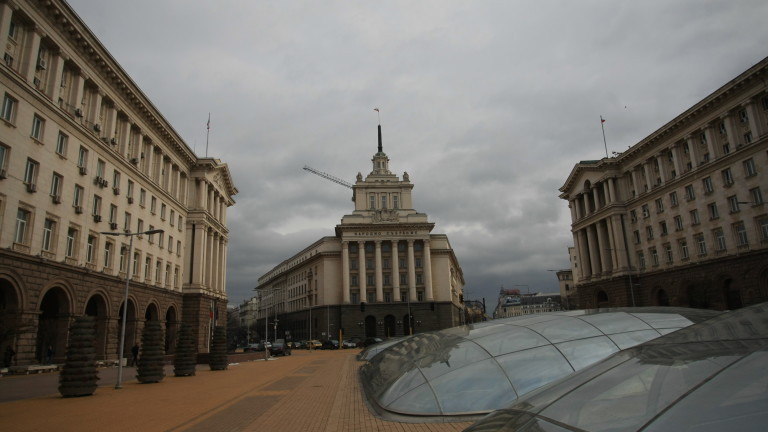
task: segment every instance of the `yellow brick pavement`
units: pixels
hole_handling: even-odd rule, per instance
[[[405,423],[385,421],[373,415],[366,406],[358,379],[359,363],[354,359],[358,350],[297,352],[290,356],[267,362],[259,361],[231,365],[227,371],[200,370],[195,377],[167,377],[159,384],[139,384],[133,379],[127,379],[122,390],[116,390],[104,382],[91,397],[61,399],[59,395],[0,403],[0,430],[21,432],[47,430],[66,431],[158,431],[181,432],[216,431],[295,431],[306,432],[425,431],[434,432],[463,430],[471,423]],[[5,377],[2,379],[25,379],[21,377]]]

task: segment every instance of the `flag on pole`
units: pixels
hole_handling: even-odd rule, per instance
[[[207,123],[207,130],[210,130],[210,112],[209,115]]]
[[[379,109],[378,108],[374,108],[374,111],[379,112]]]
[[[606,120],[602,118],[602,116],[599,118],[601,119],[601,123],[604,123]]]

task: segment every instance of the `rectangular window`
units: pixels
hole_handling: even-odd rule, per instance
[[[145,207],[146,193],[145,189],[141,188],[139,194],[139,204],[141,207]]]
[[[165,273],[164,286],[168,286],[169,284],[170,272],[171,268],[170,264],[166,264]]]
[[[162,264],[161,260],[158,259],[156,262],[155,269],[155,280],[156,284],[160,284],[162,282],[161,275],[162,268]]]
[[[151,198],[151,202],[150,209],[151,213],[154,214],[156,213],[156,204],[157,202],[156,197],[152,196]]]
[[[116,221],[117,213],[117,206],[113,204],[110,204],[109,220],[110,224],[114,224],[118,221]]]
[[[416,284],[419,285],[423,284],[423,276],[421,273],[417,273],[416,276]]]
[[[381,197],[381,207],[382,209],[386,209],[387,207],[387,198],[386,194],[382,194]]]
[[[105,243],[104,254],[104,268],[108,269],[112,267],[112,261],[111,263],[113,244],[114,243],[108,242]]]
[[[137,224],[137,232],[144,232],[144,222],[143,220],[139,218]],[[140,235],[139,237],[141,237]]]
[[[729,186],[733,185],[734,182],[732,174],[730,167],[726,169],[721,171],[721,173],[723,181],[724,186]]]
[[[422,291],[417,291],[417,301],[422,302],[424,301],[424,292]]]
[[[45,121],[40,117],[38,115],[34,115],[33,117],[31,134],[30,136],[34,139],[38,141],[42,141]]]
[[[43,251],[51,252],[53,247],[53,240],[55,237],[55,228],[56,224],[52,219],[47,219],[44,221],[43,234],[42,247],[41,247]]]
[[[370,274],[368,274],[366,280],[367,278],[367,286],[373,286],[374,284],[374,276]]]
[[[160,232],[158,235],[158,245],[160,248],[164,248],[164,232]]]
[[[89,235],[87,240],[86,249],[86,262],[93,264],[94,258],[95,258],[96,238],[95,236]]]
[[[75,257],[76,247],[77,229],[70,227],[67,232],[65,255],[66,257],[73,258]]]
[[[689,258],[689,253],[688,249],[687,242],[686,240],[681,240],[680,239],[679,244],[681,259],[685,260]]]
[[[33,192],[35,188],[29,188],[36,185],[37,174],[39,169],[39,164],[35,161],[31,159],[27,159],[24,177],[24,182],[28,187],[28,191]]]
[[[735,213],[740,211],[739,202],[737,196],[733,195],[735,196],[729,196],[728,199],[730,213]]]
[[[719,212],[716,203],[712,203],[708,205],[708,209],[710,220],[714,220],[719,218]]]
[[[173,236],[170,236],[169,234],[168,243],[168,252],[171,253],[173,252]]]
[[[635,223],[637,220],[637,216],[635,208],[630,211],[630,219],[632,223]]]
[[[650,215],[649,206],[646,204],[645,203],[642,207],[642,213],[644,218],[648,218]]]
[[[647,240],[651,240],[654,238],[653,227],[651,226],[647,226],[646,229],[646,234]]]
[[[698,248],[698,252],[700,256],[703,256],[707,254],[706,244],[705,239],[703,235],[698,235],[695,237],[697,244]]]
[[[351,293],[351,298],[350,296],[351,302],[352,304],[356,304],[359,303],[359,298],[358,293]]]
[[[392,200],[393,198],[393,209],[399,209],[399,206],[398,195],[393,195]]]
[[[131,227],[131,215],[129,212],[125,212],[124,215],[124,230],[126,231],[130,231]]]
[[[180,214],[178,217],[178,230],[181,231],[183,226],[183,218]]]
[[[62,156],[66,156],[67,145],[68,141],[68,136],[61,132],[59,132],[56,145],[56,150],[55,148],[56,153]]]
[[[101,210],[100,212],[101,206],[101,199],[98,195],[94,195],[93,199],[92,214],[94,216],[100,216]]]
[[[665,244],[665,249],[666,263],[669,264],[673,264],[673,252],[671,244],[667,244],[666,246]]]
[[[726,143],[722,145],[722,151],[724,155],[726,155],[730,153],[730,144],[728,143]]]
[[[671,207],[677,207],[678,205],[678,200],[677,193],[675,192],[673,192],[669,194],[670,203]]]
[[[53,199],[54,203],[59,203],[61,200],[61,196],[63,181],[63,177],[57,173],[54,172],[52,176],[51,187],[50,194]]]
[[[88,151],[88,150],[81,146],[79,149],[78,154],[78,167],[81,168],[80,171],[81,174],[86,174],[85,168],[87,167]]]
[[[376,202],[375,195],[371,194],[369,198],[370,198],[370,200],[369,205],[371,206],[368,208],[372,210],[376,208],[375,207]]]
[[[127,263],[128,257],[126,256],[128,252],[128,248],[124,245],[122,245],[120,249],[119,266],[119,271],[122,272],[126,272],[128,263],[128,261]]]
[[[704,190],[706,194],[711,193],[714,191],[713,185],[712,182],[711,177],[707,177],[702,180]]]
[[[389,273],[385,273],[383,276],[383,285],[388,286],[392,285],[391,284],[391,280],[390,275]]]
[[[401,273],[400,276],[400,285],[403,286],[407,286],[407,282],[406,275]]]
[[[685,196],[686,200],[690,201],[695,199],[695,193],[694,189],[692,185],[688,185],[686,186],[685,187]]]
[[[149,234],[148,237],[148,242],[151,244],[153,244],[154,240],[154,234]],[[152,231],[155,229],[153,225],[150,224],[149,227],[148,231]]]
[[[758,187],[749,190],[751,198],[751,204],[754,205],[758,205],[763,203],[763,199],[760,188]]]
[[[138,277],[140,268],[140,253],[138,252],[134,252],[133,257],[132,268],[132,272],[133,276]]]
[[[120,194],[121,174],[118,170],[114,170],[113,173],[112,186],[113,184],[113,191],[115,195],[119,195]]]
[[[353,286],[358,286],[358,276],[356,275],[351,275],[350,280],[350,285]]]
[[[375,293],[371,292],[368,292],[367,295],[367,302],[370,303],[374,303],[375,301]]]
[[[127,190],[126,195],[130,201],[133,199],[134,183],[132,180],[128,180],[127,185]]]
[[[640,234],[639,230],[635,230],[633,233],[634,238],[634,242],[635,244],[639,244],[641,240]]]
[[[745,160],[743,163],[744,168],[746,177],[748,177],[755,176],[757,173],[754,161],[751,157],[750,159]]]
[[[73,205],[78,213],[82,213],[82,208],[84,192],[84,188],[78,185],[75,185],[74,194]]]
[[[747,246],[748,242],[747,233],[745,225],[743,222],[740,222],[734,225],[735,235],[736,233],[737,245],[740,247]]]
[[[661,236],[665,236],[668,234],[668,230],[667,225],[665,221],[662,221],[659,223],[660,227]]]
[[[103,180],[103,179],[105,175],[106,167],[106,163],[101,159],[97,159],[97,163],[96,176],[101,179]]]
[[[724,233],[722,229],[717,229],[713,231],[713,236],[715,243],[716,247],[716,251],[717,251],[721,252],[726,250],[726,241]]]
[[[384,302],[390,303],[391,301],[392,303],[392,297],[390,292],[385,292],[384,295]]]
[[[697,209],[693,209],[695,210],[691,210],[689,213],[691,217],[691,223],[692,225],[696,225],[700,224],[700,219],[699,214]]]
[[[662,198],[659,198],[655,200],[656,210],[657,213],[660,213],[664,211],[664,207]]]
[[[149,281],[150,279],[149,280],[151,273],[151,264],[152,258],[149,256],[145,257],[144,277],[145,281]]]
[[[641,251],[638,251],[637,254],[638,261],[638,265],[640,269],[644,269],[646,266],[644,255],[645,254]]]
[[[761,238],[762,241],[767,241],[768,239],[768,217],[764,217],[757,222],[759,226]]]
[[[675,230],[677,231],[681,231],[684,229],[682,216],[678,215],[674,217]]]
[[[16,110],[17,101],[6,93],[5,95],[1,113],[0,114],[3,120],[7,121],[9,123],[14,123],[14,119]]]
[[[652,266],[658,266],[659,264],[659,259],[658,254],[656,248],[651,248],[650,251],[650,253],[652,261]]]
[[[422,259],[420,258],[415,258],[415,268],[422,268]]]
[[[177,255],[180,255],[181,253],[181,242],[182,241],[178,240],[176,242],[176,251]]]
[[[171,208],[169,218],[170,226],[174,226],[175,222],[175,211],[172,209]]]
[[[4,145],[0,144],[0,171],[7,171],[7,163],[9,159],[10,149],[10,148]]]

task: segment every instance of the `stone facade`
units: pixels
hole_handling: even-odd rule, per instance
[[[571,259],[580,307],[671,305],[719,309],[732,309],[768,300],[768,207],[764,201],[768,190],[768,95],[764,84],[768,76],[768,58],[761,61],[626,151],[600,160],[582,161],[577,164],[560,190],[571,210],[575,256]]]
[[[256,301],[249,306],[263,326],[265,315],[278,317],[278,335],[287,330],[296,339],[326,339],[330,333],[338,337],[338,329],[344,328],[347,336],[385,337],[450,327],[462,323],[463,273],[446,235],[430,233],[435,225],[428,221],[427,215],[414,210],[411,192],[414,186],[406,172],[401,178],[389,171],[389,158],[383,151],[379,126],[379,149],[372,159],[372,170],[365,178],[358,172],[356,184],[347,186],[353,189],[354,212],[343,217],[334,237],[324,237],[269,271],[259,279]],[[408,323],[408,308],[413,316],[410,331]]]
[[[167,353],[173,350],[178,323],[183,319],[193,323],[200,351],[206,352],[216,316],[223,316],[226,306],[227,208],[234,204],[235,188],[227,165],[216,158],[198,158],[64,1],[5,1],[0,1],[0,46],[4,47],[4,60],[0,65],[0,97],[3,103],[0,118],[0,327],[7,336],[0,340],[0,351],[11,345],[17,353],[17,365],[60,360],[64,354],[70,320],[82,314],[96,316],[98,360],[117,359],[126,281],[130,277],[126,330],[126,352],[130,352],[146,320],[161,320],[165,327]]]

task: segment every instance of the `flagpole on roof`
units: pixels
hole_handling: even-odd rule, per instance
[[[607,142],[605,136],[605,132],[604,127],[605,119],[602,118],[602,116],[600,116],[602,132],[604,141],[606,158],[608,157],[607,144]]]
[[[210,128],[210,111],[209,114],[207,123],[207,127],[206,146],[206,151],[205,156],[208,157],[208,147]]]

